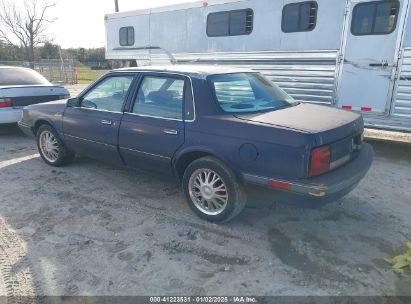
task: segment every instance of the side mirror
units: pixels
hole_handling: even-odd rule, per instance
[[[80,102],[79,98],[70,98],[69,100],[68,98],[67,105],[66,103],[67,107],[77,107],[79,104],[79,100]]]

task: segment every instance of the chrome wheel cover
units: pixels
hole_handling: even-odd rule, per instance
[[[54,134],[49,131],[45,130],[40,134],[39,141],[40,148],[41,152],[45,159],[51,163],[53,163],[57,161],[59,157],[60,149],[59,144]]]
[[[224,211],[228,202],[228,192],[227,187],[222,178],[215,172],[209,169],[198,169],[192,173],[189,182],[189,194],[192,201],[196,207],[203,213],[209,215],[218,215]]]

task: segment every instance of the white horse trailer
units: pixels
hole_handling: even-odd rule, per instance
[[[304,102],[320,103],[363,113],[367,126],[380,128],[411,131],[411,41],[410,0],[318,0],[312,1],[290,0],[211,0],[146,10],[115,13],[106,16],[106,59],[136,60],[137,65],[162,64],[170,58],[178,64],[209,64],[232,65],[254,69],[263,73],[297,100]],[[158,47],[168,52],[155,51]]]

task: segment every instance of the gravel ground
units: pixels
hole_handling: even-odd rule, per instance
[[[0,295],[200,295],[411,295],[411,275],[400,276],[393,273],[382,258],[403,253],[405,243],[411,239],[411,144],[378,140],[371,141],[376,151],[375,161],[368,175],[355,190],[344,198],[321,209],[304,209],[268,201],[252,201],[239,217],[225,225],[210,224],[199,219],[191,212],[175,181],[141,172],[114,167],[85,158],[78,158],[69,166],[62,168],[50,168],[39,157],[33,140],[23,136],[16,127],[8,126],[0,129]]]
[[[72,165],[58,169],[47,166],[38,156],[33,140],[25,137],[15,128],[1,128],[0,143],[0,268],[3,282],[0,286],[1,294],[98,295],[183,294],[188,295],[208,294],[279,295],[411,295],[410,277],[394,275],[382,258],[402,253],[405,242],[411,240],[411,146],[404,144],[387,144],[375,141],[376,159],[370,172],[357,189],[343,199],[322,209],[306,209],[269,202],[254,202],[234,221],[225,225],[210,224],[202,221],[192,214],[175,182],[142,172],[121,169],[83,158],[77,158]]]

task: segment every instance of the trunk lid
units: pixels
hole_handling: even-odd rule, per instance
[[[70,94],[65,88],[57,86],[49,86],[32,85],[28,86],[0,86],[0,98],[7,99],[11,101],[11,107],[23,107],[28,105],[40,103],[57,100],[68,98]]]
[[[239,119],[257,123],[276,126],[295,130],[316,135],[317,143],[319,146],[338,141],[347,137],[360,134],[363,130],[363,123],[361,115],[356,113],[333,108],[332,107],[309,104],[301,104],[283,109],[264,113],[242,114],[236,114],[235,117]]]

